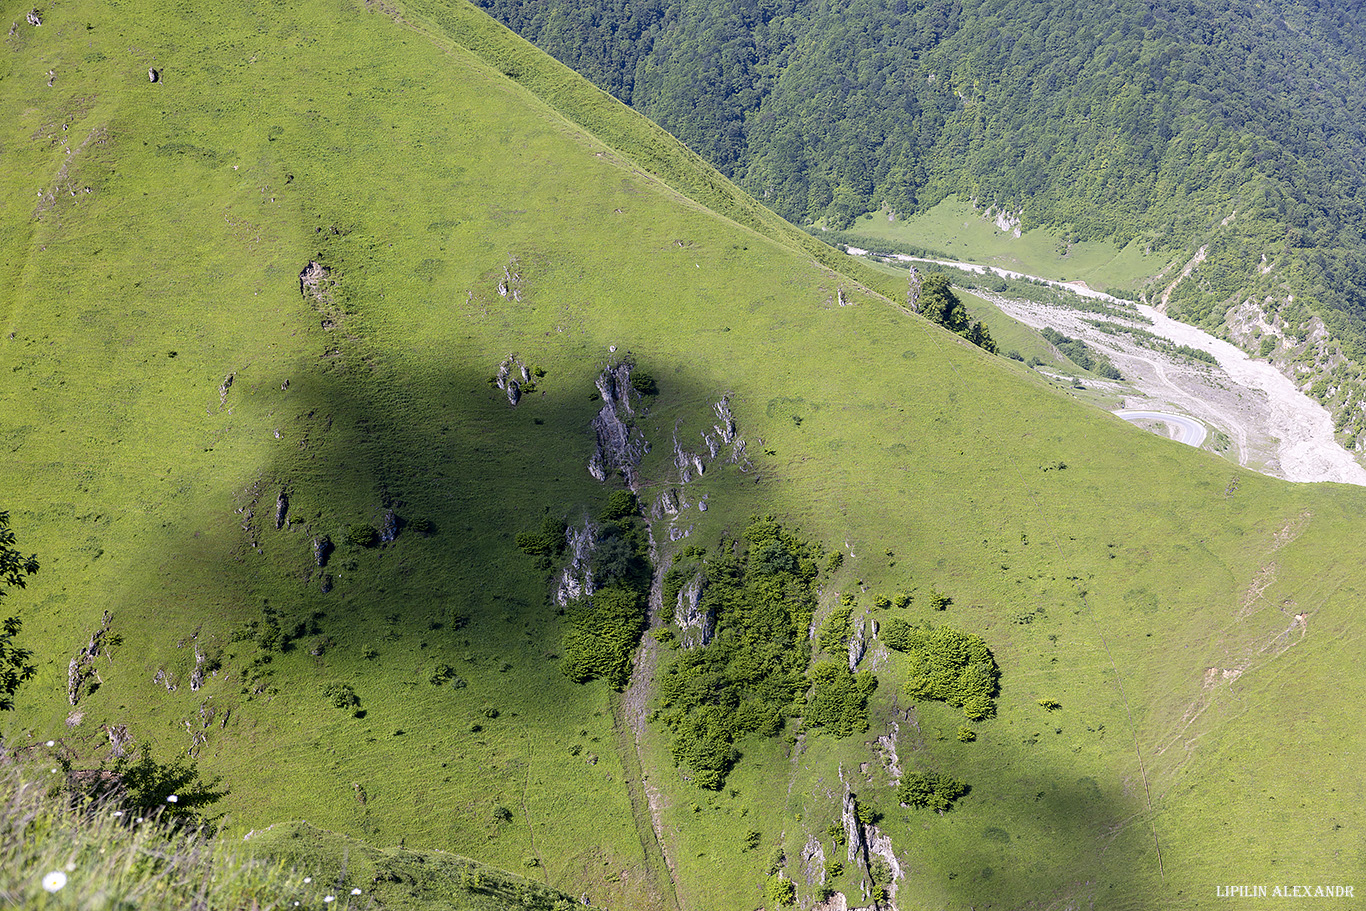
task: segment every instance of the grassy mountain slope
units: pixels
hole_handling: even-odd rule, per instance
[[[804,904],[816,889],[801,871],[802,850],[839,818],[844,781],[873,808],[904,867],[899,907],[1092,900],[1109,908],[1213,904],[1214,885],[1286,875],[1340,881],[1360,864],[1359,680],[1346,672],[1358,637],[1360,491],[1275,483],[1080,408],[1024,369],[984,354],[881,297],[901,290],[775,221],[644,122],[462,3],[389,6],[320,0],[284,9],[248,2],[173,12],[63,2],[30,27],[17,6],[4,60],[0,234],[6,267],[0,292],[0,486],[22,546],[44,562],[27,590],[9,599],[41,664],[0,734],[92,764],[122,729],[163,755],[191,751],[205,777],[222,776],[230,836],[293,818],[380,846],[434,847],[502,866],[611,907],[754,908],[778,849]],[[635,401],[636,427],[652,444],[639,469],[646,506],[677,489],[690,506],[652,527],[661,558],[741,532],[751,514],[768,512],[844,561],[821,575],[820,622],[844,592],[858,596],[857,615],[935,619],[984,635],[1003,673],[998,715],[960,743],[961,712],[904,696],[905,658],[872,650],[878,685],[867,735],[750,735],[723,790],[705,792],[682,779],[660,726],[646,722],[636,756],[629,704],[601,683],[573,685],[560,670],[564,621],[548,597],[556,580],[514,545],[543,518],[601,513],[613,488],[589,477],[598,372],[628,353],[658,380],[658,397]],[[891,725],[904,770],[949,770],[973,791],[947,816],[901,808],[868,743]],[[695,453],[727,394],[750,459],[681,483],[672,443]],[[72,709],[66,668],[109,611],[116,637]],[[515,408],[487,379],[512,353],[545,372]],[[380,528],[389,509],[406,525],[382,547],[347,543],[355,525]],[[830,881],[859,903],[861,872],[853,865]],[[876,609],[874,595],[914,589],[910,607]],[[314,293],[298,280],[310,260],[331,270]],[[350,684],[363,714],[332,704],[334,685]],[[326,534],[337,549],[320,568],[312,542]],[[931,588],[953,596],[946,615],[929,608]],[[649,653],[665,668],[679,653],[662,644]],[[653,795],[666,861],[650,833]]]

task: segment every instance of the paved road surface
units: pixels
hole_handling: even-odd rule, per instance
[[[1122,410],[1114,412],[1119,417],[1129,422],[1146,421],[1158,421],[1166,424],[1173,430],[1173,438],[1180,442],[1199,448],[1207,438],[1207,429],[1203,424],[1189,417],[1162,412]]]

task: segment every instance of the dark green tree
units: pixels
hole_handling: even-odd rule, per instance
[[[20,685],[35,675],[36,667],[31,663],[32,651],[15,645],[14,640],[23,625],[18,617],[9,617],[0,622],[0,710],[13,710],[14,697]],[[25,556],[17,550],[15,536],[10,527],[9,512],[0,510],[0,600],[4,597],[10,587],[25,588],[26,577],[38,572],[39,566],[36,555]]]

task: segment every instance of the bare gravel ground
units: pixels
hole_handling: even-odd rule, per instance
[[[1048,325],[1106,354],[1124,375],[1127,388],[1121,408],[1172,412],[1197,418],[1228,437],[1230,453],[1240,464],[1270,475],[1300,482],[1331,481],[1366,486],[1366,469],[1334,439],[1331,415],[1267,362],[1255,361],[1237,347],[1196,328],[1171,319],[1149,307],[1139,305],[1137,317],[1129,319],[985,294],[990,301],[1011,317],[1038,330]],[[1094,323],[1101,320],[1142,329],[1175,343],[1213,354],[1218,366],[1159,351],[1127,333],[1114,334],[1101,331]]]

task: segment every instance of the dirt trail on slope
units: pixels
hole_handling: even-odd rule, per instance
[[[648,717],[648,705],[654,690],[653,683],[659,657],[659,644],[650,633],[660,625],[663,576],[669,569],[668,559],[656,568],[649,598],[649,628],[634,656],[631,678],[625,691],[613,703],[614,725],[623,762],[627,772],[627,783],[642,849],[648,864],[655,872],[662,901],[668,907],[681,910],[675,865],[666,848],[661,810],[663,797],[644,772],[645,765],[641,753],[641,740]]]

